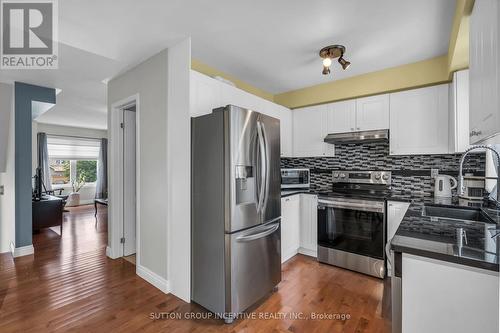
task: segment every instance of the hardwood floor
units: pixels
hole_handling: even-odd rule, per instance
[[[171,295],[166,295],[135,275],[135,266],[123,259],[111,260],[106,257],[105,250],[107,237],[105,208],[99,209],[97,230],[95,226],[93,206],[71,208],[71,213],[65,213],[63,238],[51,230],[45,230],[34,236],[35,255],[12,259],[9,253],[0,255],[0,332],[173,332],[378,332],[383,333],[390,332],[390,320],[386,315],[389,310],[387,288],[381,280],[319,263],[309,257],[298,255],[284,264],[282,279],[278,291],[251,311],[255,316],[274,315],[272,319],[239,319],[231,325],[224,325],[221,320],[209,319],[192,320],[180,319],[169,319],[167,313],[176,313],[184,317],[192,313],[206,316],[207,312],[196,304],[188,304]],[[307,317],[312,313],[325,314],[348,314],[351,318],[342,320],[305,320],[301,318],[291,318],[289,313],[300,313]],[[284,318],[277,318],[281,313],[288,316]]]

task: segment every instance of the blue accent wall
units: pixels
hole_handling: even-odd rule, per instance
[[[32,245],[32,139],[32,101],[55,104],[56,102],[56,96],[55,89],[43,87],[17,82],[15,82],[15,188],[15,248]]]

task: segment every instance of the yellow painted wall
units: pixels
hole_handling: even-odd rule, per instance
[[[228,74],[218,70],[195,59],[191,59],[191,67],[192,69],[201,73],[212,77],[219,76],[231,81],[239,88],[252,94],[268,100],[273,102],[274,95],[251,85]]]
[[[387,69],[327,83],[293,91],[275,95],[274,99],[276,103],[281,104],[290,108],[297,108],[311,105],[320,104],[359,97],[372,95],[443,83],[449,81],[448,72],[448,60],[447,55],[415,63]]]
[[[457,0],[457,4],[451,32],[448,53],[448,70],[451,78],[453,72],[459,70],[469,68],[469,21],[473,6],[475,0]]]

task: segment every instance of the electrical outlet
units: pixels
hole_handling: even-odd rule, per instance
[[[4,195],[4,185],[0,185],[0,195]]]
[[[439,169],[431,169],[431,178],[434,178],[439,175]]]

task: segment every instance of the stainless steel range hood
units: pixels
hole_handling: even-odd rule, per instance
[[[332,144],[347,143],[359,143],[382,142],[387,142],[389,139],[389,130],[371,130],[369,131],[364,131],[341,133],[329,134],[324,138],[324,142]]]

